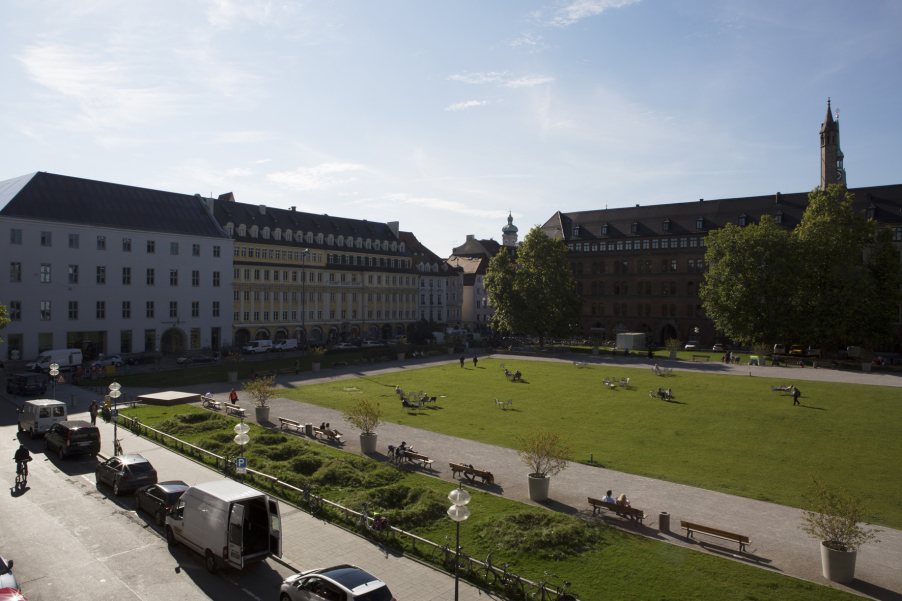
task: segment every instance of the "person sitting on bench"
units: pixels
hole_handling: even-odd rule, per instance
[[[327,426],[328,425],[324,422],[322,422],[319,428],[321,430],[325,430]]]
[[[615,499],[612,496],[612,491],[608,490],[605,495],[606,496],[602,497],[601,501],[607,503],[616,503]]]
[[[401,445],[397,448],[396,452],[398,459],[404,459],[406,452],[414,452],[413,449],[407,446],[405,441],[402,441]]]
[[[630,503],[625,494],[625,493],[619,496],[615,502],[615,504],[626,507],[630,507]]]

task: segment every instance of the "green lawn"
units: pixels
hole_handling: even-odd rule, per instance
[[[551,512],[471,489],[471,518],[460,527],[463,551],[482,560],[492,549],[497,549],[492,562],[510,562],[512,571],[532,580],[538,580],[546,569],[572,582],[574,591],[581,600],[658,599],[692,599],[718,601],[766,599],[771,600],[852,600],[858,598],[845,592],[791,578],[742,563],[653,540],[569,516]],[[285,434],[269,431],[251,423],[251,441],[246,450],[250,467],[300,487],[311,481],[317,484],[326,498],[355,509],[364,500],[373,502],[394,525],[431,541],[442,542],[454,533],[454,524],[445,516],[451,484]],[[143,423],[220,454],[237,452],[232,428],[238,420],[191,406],[145,407],[123,410],[123,414],[135,416]],[[326,520],[341,521],[339,513],[320,513]],[[422,553],[403,543],[403,550],[412,556]],[[264,489],[267,482],[249,482]]]
[[[655,376],[649,368],[591,366],[581,370],[570,364],[515,360],[505,360],[507,369],[523,371],[523,383],[509,383],[499,369],[499,360],[483,359],[475,370],[470,360],[462,370],[457,364],[283,390],[284,397],[340,410],[362,395],[382,402],[387,421],[515,449],[517,434],[540,425],[566,432],[575,446],[577,460],[587,464],[592,453],[597,466],[796,507],[814,474],[828,482],[861,493],[871,501],[873,522],[896,528],[902,527],[902,410],[898,388],[799,381],[803,407],[793,407],[791,397],[772,392],[770,387],[793,383],[791,369],[753,368],[755,374],[780,375],[772,378],[677,372],[667,377]],[[422,389],[439,400],[438,407],[415,411],[403,409],[394,392],[395,384],[407,391]],[[675,403],[648,398],[648,391],[661,386],[674,389]],[[600,381],[605,377],[630,378],[629,390],[608,390]],[[496,409],[494,399],[515,399],[510,411]],[[361,392],[345,391],[353,385]]]

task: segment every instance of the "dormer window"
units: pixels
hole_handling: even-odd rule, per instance
[[[245,224],[240,224],[238,230],[239,237],[240,236],[246,236],[246,228]]]
[[[665,219],[662,224],[662,231],[670,231],[670,225],[671,223],[669,219]]]
[[[580,227],[579,225],[575,225],[573,229],[573,236],[579,236],[580,234]]]
[[[405,246],[403,242],[401,242],[399,246],[399,248],[400,252],[404,252],[405,248]]]
[[[869,219],[874,219],[875,217],[875,213],[876,207],[872,204],[867,208],[866,213],[866,218]]]
[[[606,223],[602,225],[601,232],[602,235],[607,235],[608,233],[608,224]]]
[[[358,248],[362,248],[363,244],[363,239],[358,237],[356,243],[356,247]]]
[[[332,234],[330,234],[327,239],[327,244],[331,246],[334,244],[334,238]]]
[[[397,246],[396,242],[393,241],[391,244],[391,249],[393,252],[397,251]]]
[[[262,232],[262,236],[265,240],[270,238],[270,231],[269,227],[265,227]]]
[[[365,242],[365,248],[367,249],[371,249],[372,247],[372,243],[371,239],[367,239]]]
[[[343,236],[338,236],[337,241],[337,245],[340,246],[344,246],[344,240]]]
[[[273,231],[273,238],[276,240],[281,240],[281,230],[277,228],[277,229]]]
[[[375,250],[381,250],[381,244],[379,240],[377,240],[374,242],[374,246]]]
[[[703,217],[699,217],[696,222],[696,229],[703,229],[704,225],[704,219]]]
[[[293,233],[291,229],[287,229],[284,233],[285,237],[285,240],[290,241],[293,239]],[[278,235],[278,231],[277,229],[277,233]]]
[[[637,233],[638,231],[638,223],[639,222],[635,221],[631,224],[631,233]]]
[[[777,211],[777,212],[774,216],[774,218],[777,224],[782,224],[783,222],[783,215],[782,211]]]
[[[259,232],[258,226],[254,225],[255,226],[252,226],[250,234],[252,238],[257,238],[258,236],[258,230]]]
[[[324,237],[322,233],[318,233],[316,236],[316,243],[321,244],[323,244]]]
[[[738,222],[739,226],[746,226],[747,224],[747,217],[745,214],[741,214],[743,215],[740,215],[739,220]]]
[[[313,243],[314,239],[313,233],[309,232],[305,237],[300,232],[298,235],[298,241],[300,242],[305,238],[307,244],[312,243]]]
[[[231,236],[234,232],[234,227],[233,223],[229,222],[228,224],[227,222],[225,229],[227,233]]]

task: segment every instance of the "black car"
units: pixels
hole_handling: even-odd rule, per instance
[[[169,481],[141,487],[135,492],[135,510],[143,510],[154,516],[156,524],[160,527],[164,525],[167,510],[174,506],[177,501],[189,487],[184,481]]]
[[[101,442],[100,432],[98,428],[83,420],[69,420],[54,423],[46,434],[44,440],[44,448],[46,453],[56,450],[61,461],[70,455],[83,454],[90,454],[96,456],[100,452]]]
[[[137,355],[126,358],[126,364],[131,365],[158,363],[162,360],[162,353],[151,351],[147,351]]]
[[[43,394],[47,391],[48,385],[47,377],[42,374],[28,373],[13,374],[8,377],[6,389],[8,393],[23,396],[30,394]]]
[[[115,456],[99,464],[95,471],[95,478],[98,485],[106,483],[112,486],[115,496],[127,491],[133,491],[147,485],[157,483],[157,472],[146,458],[138,454],[129,454],[131,455]]]
[[[197,354],[190,357],[181,357],[177,359],[177,363],[181,365],[194,364],[215,363],[219,361],[218,357],[213,357],[200,354]]]

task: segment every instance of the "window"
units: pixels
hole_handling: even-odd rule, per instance
[[[254,311],[253,314],[253,318],[255,322],[259,322],[260,320],[260,311]]]
[[[129,330],[122,330],[120,334],[120,353],[132,353],[132,332]]]
[[[8,308],[8,316],[11,321],[21,321],[21,301],[10,301]]]
[[[171,269],[170,272],[170,286],[177,286],[178,284],[178,270],[176,269]]]
[[[739,218],[738,225],[741,226],[745,226],[747,222],[747,218],[745,214],[741,214]]]
[[[699,217],[696,222],[696,229],[703,229],[704,225],[704,219],[701,217]]]
[[[199,270],[192,270],[192,286],[196,287],[199,286],[200,274]]]
[[[96,301],[96,319],[105,319],[105,301]]]
[[[243,294],[243,300],[246,301],[250,301],[250,292],[249,290],[245,290]]]
[[[154,302],[152,301],[147,301],[146,304],[146,317],[149,318],[153,318],[154,316]]]
[[[105,284],[106,276],[105,266],[97,266],[97,270],[96,277],[97,284]]]
[[[190,348],[195,349],[200,349],[201,329],[199,328],[191,328],[190,333]]]
[[[219,301],[213,301],[212,306],[212,316],[215,317],[219,317],[220,315],[220,305]]]
[[[41,231],[41,246],[48,246],[48,247],[52,245],[52,233],[48,231]]]
[[[875,208],[872,204],[872,206],[869,206],[866,210],[866,218],[869,219],[874,219],[875,215]]]
[[[668,249],[669,247],[669,239],[663,238],[660,242],[661,248],[664,249]]]
[[[131,247],[131,239],[129,238],[123,238],[122,241],[122,248],[123,252],[131,252],[132,248]]]
[[[68,316],[70,320],[78,320],[78,301],[68,301]]]
[[[638,222],[634,221],[631,225],[631,232],[633,233],[637,233],[638,231]]]
[[[179,246],[178,242],[171,242],[170,245],[170,255],[178,255],[179,253]]]
[[[71,284],[78,284],[78,265],[69,265],[68,270],[68,282]]]
[[[662,231],[669,231],[670,229],[670,221],[669,219],[665,219],[662,224]]]
[[[199,317],[199,304],[201,304],[197,301],[192,301],[191,306],[191,316],[197,318],[195,317]]]
[[[221,247],[219,246],[213,246],[213,256],[216,257],[220,257],[221,255]]]
[[[659,240],[657,239],[652,239],[651,242],[651,249],[655,249],[655,250],[659,248]]]
[[[155,277],[154,270],[153,268],[148,268],[146,271],[146,284],[150,286],[154,285],[155,281]]]
[[[250,321],[250,311],[244,311],[243,316],[243,321],[246,322]]]
[[[695,270],[695,260],[693,259],[689,259],[688,262],[688,271],[690,272],[694,272]]]
[[[155,253],[155,241],[153,240],[148,240],[146,246],[147,250],[147,254],[148,253],[152,254]]]
[[[10,233],[10,244],[22,244],[22,230],[15,228],[11,228]]]
[[[178,305],[177,301],[170,301],[169,306],[169,316],[172,318],[177,318],[178,316]]]
[[[694,237],[690,237],[689,240],[689,247],[692,248],[697,248],[698,244],[698,238]]]
[[[687,246],[688,239],[684,237],[685,238],[680,238],[680,248],[686,248]]]
[[[122,319],[129,319],[131,316],[131,305],[130,301],[122,301]]]
[[[40,283],[51,283],[51,264],[41,264],[40,271]]]
[[[675,259],[670,261],[670,271],[672,272],[676,272],[677,270],[677,262]]]
[[[266,281],[270,280],[270,270],[266,269],[268,270],[264,270],[264,272],[263,279]]]
[[[200,256],[200,245],[198,244],[193,244],[192,247],[192,256]]]
[[[261,270],[257,269],[255,269],[254,272],[254,280],[260,281]]]
[[[214,271],[213,274],[213,286],[215,287],[219,287],[220,285],[220,272],[218,271]]]
[[[40,301],[40,321],[47,321],[51,320],[51,301]]]
[[[69,248],[79,248],[79,234],[73,234],[69,233],[68,236]]]
[[[97,250],[106,250],[106,240],[105,236],[97,236]]]

